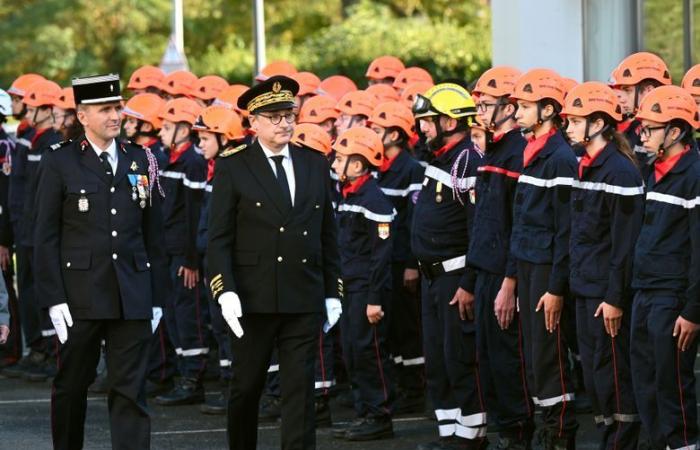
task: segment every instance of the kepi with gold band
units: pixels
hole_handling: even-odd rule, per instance
[[[299,84],[294,80],[285,76],[274,76],[252,87],[243,93],[239,98],[237,102],[238,109],[247,111],[252,114],[263,112],[291,109],[295,107],[295,97],[299,90]]]

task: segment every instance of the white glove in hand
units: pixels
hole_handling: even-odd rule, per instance
[[[152,317],[151,321],[152,333],[156,333],[155,332],[163,315],[163,312],[161,307],[153,307],[152,310]]]
[[[65,343],[68,337],[68,327],[73,326],[73,321],[67,303],[60,303],[62,304],[55,305],[49,308],[49,315],[58,338],[61,344]]]
[[[327,319],[323,326],[323,332],[326,333],[337,323],[342,313],[342,304],[340,300],[336,298],[327,298],[325,301],[326,313]]]
[[[242,316],[242,309],[239,296],[235,292],[229,291],[221,294],[217,301],[221,307],[223,317],[235,335],[235,336],[239,338],[243,336],[244,332],[239,320]]]

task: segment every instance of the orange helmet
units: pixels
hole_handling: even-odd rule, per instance
[[[331,137],[324,129],[317,125],[312,123],[300,123],[295,126],[291,142],[297,145],[304,146],[327,155],[331,152]]]
[[[369,118],[374,108],[378,103],[377,97],[363,90],[358,91],[350,92],[343,96],[336,106],[336,109],[342,113],[350,115],[363,115]]]
[[[288,77],[297,72],[297,70],[294,65],[287,61],[279,60],[268,63],[255,78],[256,81],[264,81],[271,77],[275,75],[283,75]]]
[[[521,77],[521,72],[516,68],[508,66],[496,66],[484,72],[478,80],[472,92],[473,97],[477,97],[482,94],[498,97],[510,96],[517,81]]]
[[[392,85],[396,90],[405,89],[409,85],[416,82],[425,82],[433,84],[433,79],[429,72],[422,68],[418,67],[408,67],[401,71],[396,77]]]
[[[384,128],[397,127],[403,130],[409,138],[414,132],[414,118],[411,109],[404,104],[396,101],[381,103],[375,107],[368,121]]]
[[[53,106],[66,110],[75,110],[76,108],[73,92],[73,87],[67,87],[62,89],[61,88],[61,93],[55,102]]]
[[[423,94],[433,87],[433,83],[425,82],[417,82],[408,85],[404,90],[401,95],[401,100],[404,104],[410,108],[412,108],[415,98],[416,94]]]
[[[59,85],[52,81],[43,79],[34,83],[26,89],[23,101],[26,105],[34,107],[48,106],[55,105],[61,95],[61,89]]]
[[[208,75],[200,78],[194,83],[192,91],[192,96],[206,101],[208,100],[212,100],[218,96],[221,92],[229,86],[227,81],[220,76],[212,75]]]
[[[122,112],[124,116],[132,117],[150,123],[156,129],[162,128],[162,119],[158,116],[164,108],[166,102],[158,95],[151,93],[142,93],[134,96],[127,101]]]
[[[333,75],[323,80],[319,85],[317,92],[319,94],[323,94],[332,96],[338,101],[346,94],[349,92],[356,91],[358,86],[350,79],[342,75]]]
[[[33,84],[39,81],[46,80],[43,76],[33,73],[28,73],[19,76],[18,78],[14,80],[11,86],[7,91],[10,95],[14,95],[20,97],[24,97],[28,88]]]
[[[682,81],[681,86],[693,95],[696,96],[700,96],[700,64],[696,64],[696,65],[690,68],[684,76]]]
[[[600,82],[591,81],[580,84],[572,88],[567,95],[564,107],[561,114],[585,117],[597,112],[605,113],[618,122],[622,120],[622,111],[617,96],[609,86]]]
[[[400,98],[398,94],[394,88],[386,84],[374,84],[365,89],[365,92],[369,93],[375,96],[379,102],[398,101]]]
[[[564,104],[565,93],[562,85],[561,78],[557,73],[549,69],[532,69],[518,78],[510,98],[534,102],[549,98],[553,100],[561,106]]]
[[[236,140],[243,139],[245,135],[242,125],[240,116],[232,110],[221,105],[214,105],[208,107],[203,110],[193,126],[192,129],[196,131],[203,131],[220,134],[230,140]]]
[[[565,100],[570,91],[579,84],[575,79],[566,77],[562,77],[561,80],[562,86],[564,90],[565,96]]]
[[[160,68],[148,65],[137,68],[132,74],[127,85],[127,89],[144,89],[151,87],[161,89],[165,74]]]
[[[624,59],[613,73],[611,83],[617,86],[632,86],[648,79],[656,80],[663,85],[667,85],[671,84],[671,77],[667,65],[660,57],[652,53],[646,52],[640,52],[631,55]]]
[[[381,56],[374,59],[370,64],[365,75],[368,79],[380,80],[386,78],[391,78],[395,79],[399,74],[399,73],[405,69],[404,64],[397,58],[393,56]]]
[[[317,95],[307,100],[301,107],[298,119],[298,123],[308,123],[319,124],[330,119],[336,120],[339,116],[339,112],[336,108],[337,102],[334,98],[327,95]]]
[[[359,155],[364,156],[371,165],[378,167],[383,163],[384,155],[384,148],[380,138],[375,132],[368,128],[364,127],[354,127],[342,133],[334,143],[333,148],[336,152],[347,156],[354,155]]]
[[[316,75],[310,72],[298,72],[289,76],[293,79],[299,84],[299,91],[297,94],[298,96],[311,95],[315,95],[318,87],[321,81]]]
[[[174,123],[185,122],[194,125],[202,110],[201,106],[191,99],[184,97],[180,97],[167,101],[157,117]]]
[[[214,100],[213,104],[218,105],[222,105],[237,112],[241,113],[246,117],[246,111],[239,111],[237,107],[237,103],[239,96],[250,88],[246,85],[240,84],[234,84],[236,85],[231,85],[221,91],[218,95]]]
[[[652,90],[642,101],[636,116],[637,120],[648,120],[661,123],[667,123],[673,120],[677,119],[685,121],[694,129],[700,128],[700,123],[697,106],[691,94],[684,89],[673,85],[661,86]]]
[[[177,70],[165,76],[162,85],[162,90],[171,95],[175,96],[179,95],[186,96],[192,96],[195,83],[198,81],[197,76],[188,71],[182,70]]]

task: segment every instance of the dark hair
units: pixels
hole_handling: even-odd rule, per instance
[[[369,162],[364,156],[357,154],[352,154],[348,156],[348,161],[349,163],[354,162],[359,162],[362,164],[363,170],[368,170],[372,167]]]
[[[679,142],[684,145],[692,145],[694,141],[694,135],[692,126],[685,121],[680,119],[674,119],[668,123],[669,128],[678,128],[686,133],[684,135]]]
[[[560,115],[562,107],[558,102],[552,99],[548,98],[544,98],[538,102],[540,105],[541,109],[544,109],[547,105],[551,105],[554,110],[554,114],[552,118],[551,117],[552,124],[555,128],[560,129],[563,127],[564,120]]]
[[[657,80],[652,78],[648,78],[643,80],[639,82],[637,86],[640,91],[645,89],[647,86],[651,86],[653,88],[659,87],[663,84]]]
[[[0,124],[2,124],[6,122],[7,120],[6,116],[4,114],[0,114]]]
[[[634,153],[627,139],[624,135],[617,131],[617,122],[608,114],[601,112],[596,112],[588,116],[588,121],[593,122],[602,119],[607,127],[602,133],[601,136],[608,142],[613,142],[620,153],[627,157],[630,161],[635,162],[635,158]]]
[[[398,140],[393,144],[401,147],[405,147],[408,143],[409,138],[407,134],[402,128],[394,126],[390,127],[389,126],[386,130],[387,133],[397,132],[399,135],[399,137]]]
[[[61,132],[65,140],[74,140],[80,136],[84,133],[84,129],[82,125],[79,121],[75,112],[67,112],[67,114],[72,114],[74,117],[73,123],[69,126],[64,128]],[[65,117],[64,122],[65,124]]]

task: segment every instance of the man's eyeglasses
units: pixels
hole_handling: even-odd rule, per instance
[[[284,114],[274,114],[270,115],[258,114],[256,115],[264,117],[269,120],[272,125],[277,125],[281,123],[283,118],[286,122],[286,123],[291,124],[296,121],[296,114],[292,112],[289,112]]]
[[[645,126],[641,128],[640,132],[640,136],[649,139],[651,136],[652,131],[664,129],[667,127],[665,126],[661,126],[653,127]]]

